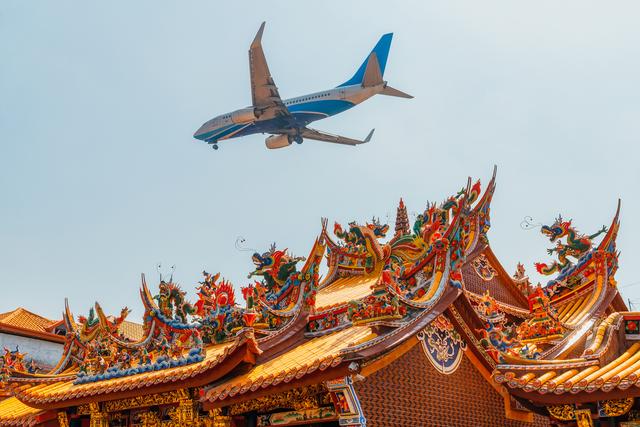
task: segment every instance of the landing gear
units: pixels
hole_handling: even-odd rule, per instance
[[[214,150],[218,150],[218,146],[217,144],[213,144],[212,147]]]
[[[302,144],[303,143],[303,139],[300,135],[294,137],[294,141],[298,144]]]

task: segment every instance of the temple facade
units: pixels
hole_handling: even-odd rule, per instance
[[[401,200],[393,233],[376,219],[363,225],[352,222],[345,226],[322,219],[320,232],[305,257],[274,247],[252,256],[254,269],[237,296],[233,285],[216,274],[204,273],[193,298],[170,278],[161,278],[157,286],[150,286],[142,275],[139,294],[145,309],[141,324],[134,333],[122,334],[128,310],[109,317],[97,303],[87,316],[76,316],[66,301],[62,325],[66,334],[61,358],[49,370],[32,372],[17,362],[19,354],[6,353],[0,362],[2,383],[9,396],[0,402],[0,426],[214,426],[218,427],[329,426],[640,426],[640,405],[635,400],[640,391],[640,313],[629,312],[615,284],[619,253],[616,248],[620,206],[601,230],[590,235],[578,233],[570,220],[560,218],[539,228],[552,244],[547,261],[534,265],[538,272],[549,277],[548,283],[533,286],[522,264],[510,275],[494,254],[489,243],[490,207],[496,184],[495,171],[486,188],[470,179],[461,190],[438,205],[429,203],[411,224]]]

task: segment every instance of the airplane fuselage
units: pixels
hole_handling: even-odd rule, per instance
[[[341,113],[377,94],[384,90],[386,82],[375,86],[363,87],[361,85],[343,86],[294,98],[282,100],[291,116],[283,116],[262,118],[259,113],[252,107],[248,107],[215,117],[202,125],[194,134],[194,138],[214,144],[223,140],[259,133],[273,134],[280,133],[288,133],[292,138],[296,137],[297,131],[312,122]]]

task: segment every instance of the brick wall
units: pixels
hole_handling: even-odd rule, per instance
[[[507,281],[508,279],[503,278],[499,275],[494,276],[491,280],[486,281],[479,277],[472,265],[472,262],[466,262],[461,269],[464,280],[464,284],[466,289],[478,295],[483,295],[486,290],[489,290],[490,295],[498,301],[526,309],[529,307],[522,304],[514,295],[517,290],[513,289],[511,285]]]
[[[519,426],[528,427],[549,426],[547,418],[536,415],[533,423],[506,420],[503,399],[492,387],[465,356],[454,374],[446,375],[437,372],[427,360],[419,343],[400,358],[355,385],[367,422],[367,427],[405,427],[414,426],[447,427],[467,426],[472,427]]]

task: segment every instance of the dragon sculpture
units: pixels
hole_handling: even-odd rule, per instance
[[[556,243],[556,247],[546,250],[550,256],[555,252],[558,259],[549,265],[545,263],[535,263],[536,270],[540,273],[546,275],[550,275],[563,269],[573,264],[568,257],[578,259],[588,252],[592,248],[594,239],[607,231],[607,227],[603,226],[599,231],[591,235],[583,235],[578,233],[576,229],[572,226],[572,220],[564,221],[560,214],[551,226],[543,225],[541,228],[541,233],[548,237],[550,242]],[[561,239],[566,237],[566,245]]]
[[[384,238],[389,228],[388,224],[382,224],[374,216],[371,223],[366,223],[365,227],[359,225],[353,221],[349,223],[349,228],[346,232],[337,221],[334,225],[334,233],[336,236],[344,241],[347,247],[360,248],[366,246],[368,237],[380,238]]]
[[[159,286],[159,294],[153,297],[158,301],[158,305],[162,314],[169,319],[177,318],[183,323],[187,323],[187,315],[192,315],[196,313],[196,308],[185,300],[186,292],[181,290],[180,286],[172,282],[166,282],[162,280]]]
[[[227,338],[233,329],[241,326],[239,323],[240,316],[238,307],[236,307],[235,295],[233,285],[228,281],[223,279],[218,281],[220,274],[212,275],[203,270],[204,281],[199,282],[201,286],[197,287],[199,300],[195,303],[196,314],[200,319],[200,323],[202,327],[204,340],[208,342],[220,342]]]
[[[411,262],[423,257],[431,248],[434,243],[441,239],[446,230],[450,224],[451,218],[455,216],[459,211],[461,202],[466,190],[464,188],[455,195],[448,198],[438,206],[436,203],[428,203],[424,211],[417,216],[413,226],[413,235],[407,235],[403,236],[392,243],[392,256],[396,262],[400,261],[404,259]],[[481,191],[480,181],[477,181],[470,191],[469,199],[465,203],[467,205],[478,199]]]
[[[96,302],[95,307],[90,308],[88,317],[86,317],[81,315],[77,318],[80,325],[79,335],[82,342],[88,342],[95,338],[101,328],[108,331],[113,334],[116,334],[122,324],[130,312],[130,311],[126,306],[122,309],[119,316],[114,318],[113,316],[108,317],[104,315],[100,306]]]
[[[451,220],[458,212],[460,208],[460,203],[467,190],[463,188],[455,195],[448,198],[438,206],[434,203],[430,204],[428,202],[426,210],[417,216],[413,227],[414,235],[422,237],[424,241],[428,243],[432,240],[432,236],[448,226]],[[470,204],[478,198],[481,191],[480,181],[477,181],[475,185],[471,188],[469,198],[465,203]]]
[[[378,219],[373,218],[371,223],[366,223],[366,225],[362,226],[353,221],[349,223],[349,228],[345,231],[339,223],[334,223],[334,234],[344,242],[343,250],[348,254],[360,256],[366,256],[366,263],[367,267],[372,267],[376,261],[387,259],[391,248],[387,245],[383,245],[377,240],[385,237],[389,227],[387,224],[381,224]],[[375,257],[375,261],[372,257]]]
[[[287,281],[292,274],[296,271],[296,264],[300,261],[304,261],[306,257],[298,257],[287,255],[287,249],[283,250],[277,250],[274,242],[268,251],[262,254],[254,253],[252,259],[256,269],[248,275],[248,279],[257,276],[262,276],[268,292],[285,292],[287,285]]]
[[[197,287],[198,300],[194,305],[195,311],[195,315],[201,318],[205,318],[213,313],[218,311],[218,308],[231,307],[235,306],[235,298],[233,286],[230,282],[223,279],[219,282],[220,273],[213,275],[203,270],[204,281],[199,282],[200,286]]]

